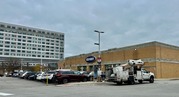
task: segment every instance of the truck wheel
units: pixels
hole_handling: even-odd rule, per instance
[[[128,84],[132,85],[136,83],[132,80],[130,80],[129,79]]]
[[[138,81],[141,85],[143,82],[143,80],[138,80]]]
[[[68,79],[64,78],[62,81],[63,85],[64,84],[68,83]]]
[[[151,76],[149,81],[150,83],[154,83],[154,78],[155,77]]]
[[[118,84],[116,85],[122,85],[123,82],[121,81],[116,83]]]
[[[132,85],[135,84],[134,77],[135,76],[129,76],[128,80],[128,84]]]

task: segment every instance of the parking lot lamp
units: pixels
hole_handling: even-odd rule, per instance
[[[95,30],[93,31],[98,33],[98,43],[93,43],[96,45],[98,45],[98,56],[97,61],[98,65],[98,69],[101,69],[101,57],[100,44],[101,46],[100,38],[100,34],[105,32],[102,31]]]

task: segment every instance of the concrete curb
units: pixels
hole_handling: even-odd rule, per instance
[[[107,82],[99,82],[93,81],[90,81],[86,82],[73,82],[65,84],[60,84],[55,86],[72,86],[85,85],[97,85],[102,84]]]
[[[157,81],[162,81],[175,80],[179,80],[179,78],[162,78],[160,79],[154,79]]]
[[[82,86],[85,85],[83,86],[88,85],[92,85],[90,86],[97,85],[101,85],[106,83],[110,83],[105,81],[102,82],[92,81],[89,81],[85,82],[72,82],[65,84],[59,84],[55,86],[60,86],[64,87],[69,86]],[[170,78],[166,79],[155,79],[155,81],[166,81],[179,80],[179,78]]]

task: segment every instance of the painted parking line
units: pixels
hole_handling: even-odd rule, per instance
[[[0,92],[0,96],[7,96],[14,95],[9,93],[4,93]]]

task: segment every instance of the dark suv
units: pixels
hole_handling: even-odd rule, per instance
[[[83,82],[87,81],[88,77],[88,76],[81,74],[77,74],[73,71],[69,70],[59,70],[59,72],[58,70],[54,76],[56,82],[66,84],[64,83],[72,82],[83,81]]]

